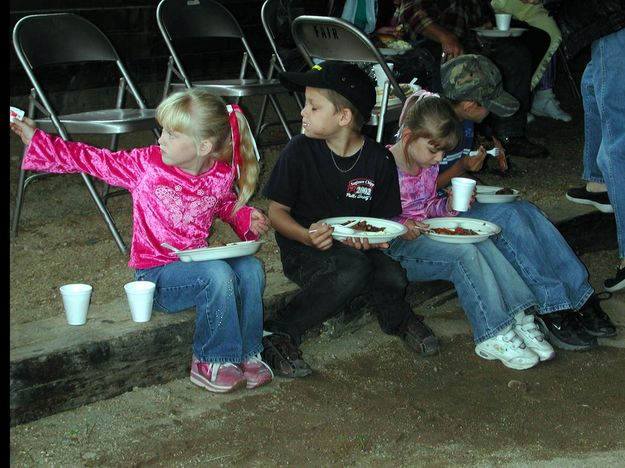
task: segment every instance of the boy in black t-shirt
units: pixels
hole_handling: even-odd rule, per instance
[[[301,113],[304,134],[295,136],[283,150],[262,193],[270,200],[269,217],[275,229],[285,276],[300,286],[300,291],[265,324],[265,329],[274,334],[265,336],[263,357],[278,376],[301,377],[313,372],[301,356],[298,346],[305,332],[338,314],[358,296],[362,296],[375,308],[380,326],[384,332],[401,336],[410,347],[427,356],[438,352],[438,340],[427,326],[414,314],[405,299],[407,280],[402,266],[381,252],[388,244],[369,245],[368,241],[351,240],[339,242],[332,239],[333,228],[317,221],[324,218],[340,216],[390,218],[402,212],[396,166],[389,152],[381,145],[362,135],[361,128],[369,117],[376,100],[374,84],[365,72],[355,65],[342,62],[324,62],[305,73],[282,73],[280,79],[286,87],[295,91],[305,91],[306,103]]]

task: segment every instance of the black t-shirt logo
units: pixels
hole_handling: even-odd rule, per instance
[[[364,178],[360,178],[358,179],[354,179],[349,181],[347,185],[346,198],[356,199],[360,199],[365,201],[369,201],[372,199],[372,195],[375,183],[372,179]]]

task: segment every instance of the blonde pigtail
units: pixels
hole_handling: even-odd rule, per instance
[[[240,112],[235,112],[239,126],[240,136],[240,147],[241,163],[238,169],[238,177],[237,181],[238,193],[238,200],[235,208],[235,212],[249,201],[256,189],[259,177],[260,170],[256,145],[253,135],[248,122],[244,115]]]

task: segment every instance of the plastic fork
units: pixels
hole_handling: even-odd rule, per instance
[[[487,154],[491,156],[495,157],[499,156],[500,151],[499,148],[495,147],[491,149],[486,151]],[[469,153],[469,157],[474,157],[478,155],[479,151],[475,150],[477,151],[470,151]]]

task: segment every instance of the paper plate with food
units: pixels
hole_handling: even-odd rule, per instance
[[[416,84],[406,83],[400,83],[399,85],[402,90],[407,97],[421,89],[421,86]],[[394,95],[392,91],[393,90],[389,90],[390,94],[389,95],[388,106],[398,105],[401,104],[400,98]],[[379,86],[376,89],[376,106],[381,106],[382,99],[383,93],[383,87]]]
[[[458,217],[430,218],[422,222],[429,226],[422,230],[423,235],[437,241],[448,243],[474,243],[481,242],[501,232],[501,227],[488,221],[478,219]]]
[[[217,260],[256,254],[261,246],[266,241],[260,240],[255,241],[244,241],[229,243],[222,245],[215,245],[204,248],[180,250],[170,245],[165,243],[161,245],[173,251],[179,258],[183,262],[187,262],[213,260]]]
[[[370,244],[383,243],[388,242],[393,239],[406,233],[407,229],[403,224],[384,219],[370,217],[352,216],[346,216],[344,217],[336,217],[321,219],[318,223],[325,223],[335,227],[331,237],[337,240],[342,241],[350,238],[367,239]]]
[[[520,193],[518,190],[509,187],[478,185],[476,187],[476,200],[481,203],[508,203],[514,201],[519,197]]]

